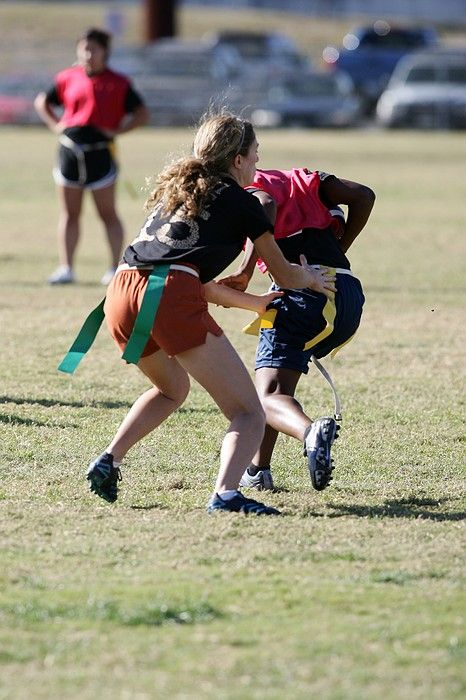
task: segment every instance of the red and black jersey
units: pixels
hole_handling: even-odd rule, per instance
[[[55,84],[47,93],[47,102],[64,107],[64,112],[61,120],[67,127],[88,126],[101,130],[108,131],[116,130],[120,124],[125,114],[132,112],[144,102],[132,87],[128,78],[107,68],[102,72],[92,75],[88,75],[82,66],[73,66],[58,73],[55,78]]]

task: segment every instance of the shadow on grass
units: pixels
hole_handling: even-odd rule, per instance
[[[46,407],[52,407],[56,406],[78,408],[89,408],[89,407],[110,409],[129,408],[132,406],[132,402],[122,401],[91,401],[87,402],[79,401],[66,401],[59,399],[35,398],[24,398],[0,395],[0,404],[4,404],[9,403],[17,405],[38,405]],[[177,413],[194,414],[194,413],[215,414],[220,410],[214,406],[201,407],[203,408],[191,407],[181,407],[177,409]],[[39,422],[36,422],[31,420],[29,424],[43,425]]]
[[[7,414],[0,414],[0,423],[1,423],[13,426],[13,425],[43,427],[71,427],[75,428],[79,426],[73,423],[64,425],[62,424],[59,425],[48,422],[41,421],[28,418],[24,418],[19,416]]]
[[[161,504],[153,503],[155,504],[139,505],[132,505],[131,504],[130,509],[138,511],[145,511],[158,509],[161,510],[165,510],[169,507]]]
[[[91,407],[102,408],[130,408],[132,404],[125,401],[91,401],[87,402],[77,401],[66,401],[59,399],[33,398],[23,398],[7,396],[0,396],[0,404],[5,403],[10,403],[18,405],[38,405],[46,407],[51,407],[58,406],[62,407],[87,408]]]
[[[337,512],[325,514],[331,518],[342,517],[346,515],[369,518],[389,518],[424,519],[436,521],[461,521],[466,519],[466,513],[463,511],[456,511],[444,512],[436,510],[449,498],[440,499],[418,498],[414,497],[405,499],[393,500],[388,500],[380,505],[368,505],[328,503],[327,506]]]

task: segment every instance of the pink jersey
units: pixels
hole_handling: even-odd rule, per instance
[[[68,127],[77,126],[92,126],[102,130],[116,130],[125,114],[125,100],[130,84],[129,80],[124,76],[106,68],[102,73],[89,76],[82,66],[73,66],[58,73],[55,79],[56,93],[65,110],[61,121]]]
[[[274,237],[278,239],[287,237],[305,228],[315,228],[322,229],[331,225],[332,217],[327,208],[321,201],[319,197],[319,186],[321,181],[318,172],[309,172],[304,168],[288,170],[257,170],[254,181],[253,186],[268,193],[275,201],[277,208],[277,213],[274,230]]]

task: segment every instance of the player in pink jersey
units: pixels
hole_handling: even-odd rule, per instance
[[[292,263],[305,256],[308,264],[328,268],[336,275],[336,293],[332,299],[309,290],[285,289],[283,295],[271,303],[259,323],[252,324],[260,334],[256,357],[256,387],[267,417],[267,426],[262,444],[242,478],[240,485],[270,491],[274,486],[270,464],[279,431],[302,441],[312,483],[316,490],[322,491],[331,482],[333,466],[330,453],[338,428],[335,418],[325,417],[312,420],[294,396],[300,376],[307,373],[311,357],[318,367],[318,359],[336,350],[351,339],[359,326],[364,300],[361,284],[351,271],[346,252],[368,220],[375,198],[371,189],[358,183],[344,180],[320,171],[311,172],[304,168],[288,170],[257,170],[253,185],[248,188],[261,202],[274,227],[274,237],[285,258]],[[249,240],[239,271],[220,281],[244,292],[258,258]],[[336,220],[331,210],[340,204],[348,205],[347,223]],[[273,284],[270,290],[279,291],[279,287]]]

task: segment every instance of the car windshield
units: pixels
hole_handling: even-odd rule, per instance
[[[466,85],[466,66],[450,66],[447,70],[447,81],[451,83],[462,85]]]
[[[268,55],[267,42],[265,37],[232,37],[223,39],[223,42],[235,48],[240,54],[243,59],[257,59],[262,58]]]
[[[434,67],[428,66],[421,66],[413,68],[407,73],[405,83],[428,83],[435,82],[436,78],[436,72]]]
[[[329,76],[313,76],[311,77],[304,77],[300,80],[285,81],[284,86],[284,91],[291,95],[298,97],[332,96],[338,93],[338,88],[336,82]]]
[[[435,82],[442,83],[451,83],[461,85],[466,85],[466,66],[443,66],[439,64],[436,66],[420,66],[414,67],[407,73],[405,83],[431,83]]]
[[[208,56],[192,54],[174,55],[167,54],[158,56],[154,55],[150,57],[150,70],[159,76],[167,76],[171,77],[180,76],[199,76],[208,75],[211,71],[211,65]]]
[[[364,35],[360,40],[360,45],[365,46],[376,47],[385,49],[396,48],[415,48],[419,46],[423,46],[426,42],[422,34],[411,32],[404,32],[392,30],[386,34],[379,34],[375,32],[371,32]]]

